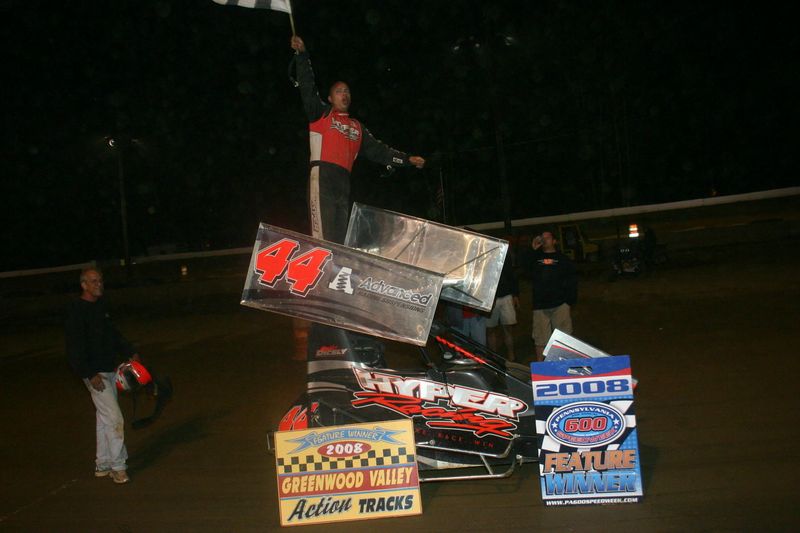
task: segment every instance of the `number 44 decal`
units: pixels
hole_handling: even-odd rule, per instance
[[[256,259],[255,270],[260,275],[259,282],[272,288],[279,281],[285,277],[291,293],[304,296],[317,285],[323,273],[323,267],[332,257],[332,251],[320,248],[315,248],[309,251],[293,257],[299,246],[298,242],[288,239],[282,239],[259,252]]]

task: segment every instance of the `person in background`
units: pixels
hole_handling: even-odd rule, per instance
[[[486,347],[487,339],[487,315],[482,311],[465,306],[461,306],[462,320],[459,330],[462,334],[470,338],[480,344]]]
[[[501,273],[497,287],[495,301],[491,314],[486,322],[488,347],[494,352],[499,353],[501,339],[506,348],[507,360],[515,361],[515,355],[513,335],[513,327],[517,322],[516,312],[519,307],[519,284],[513,268],[511,256],[507,255]]]
[[[554,329],[558,329],[569,334],[573,332],[571,309],[577,302],[577,277],[574,263],[557,249],[557,241],[553,232],[548,230],[533,239],[532,246],[534,252],[532,258],[533,324],[532,333],[537,361],[542,361],[544,349]]]

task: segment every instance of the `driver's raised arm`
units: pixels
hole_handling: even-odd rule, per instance
[[[320,97],[317,89],[309,55],[306,50],[304,42],[300,37],[295,35],[291,39],[290,46],[298,54],[295,59],[297,68],[297,80],[304,108],[309,122],[313,122],[317,120],[327,113],[331,106],[323,101]]]

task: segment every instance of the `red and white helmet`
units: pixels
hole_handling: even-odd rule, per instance
[[[116,387],[119,392],[136,390],[136,389],[151,382],[152,378],[148,370],[142,364],[137,361],[128,361],[119,365],[116,372],[115,381]]]

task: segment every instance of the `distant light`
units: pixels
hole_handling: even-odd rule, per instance
[[[629,238],[638,238],[639,236],[638,224],[630,224],[629,227]]]
[[[503,37],[504,44],[507,46],[511,46],[515,45],[517,41],[516,40],[513,36],[509,36],[507,35]]]
[[[109,137],[107,140],[109,146],[113,148],[116,144],[116,140],[113,137]]]
[[[480,42],[473,36],[469,36],[467,37],[458,39],[455,44],[450,47],[451,51],[454,53],[459,53],[465,48],[471,47],[474,49],[480,48]]]

